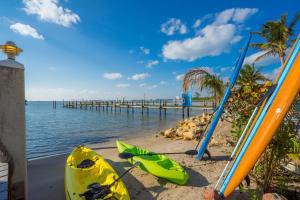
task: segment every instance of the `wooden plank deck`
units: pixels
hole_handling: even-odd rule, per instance
[[[8,198],[8,163],[0,163],[0,200],[7,200]]]

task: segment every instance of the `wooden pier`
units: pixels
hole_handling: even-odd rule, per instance
[[[183,107],[179,101],[162,99],[158,99],[156,100],[139,100],[123,101],[117,100],[113,101],[101,101],[97,100],[81,101],[63,101],[63,108],[77,109],[94,110],[109,110],[117,112],[117,111],[121,112],[122,109],[128,112],[134,112],[138,108],[142,114],[149,113],[149,109],[154,109],[158,110],[160,115],[164,114],[165,116],[168,109],[182,110],[182,115],[184,119],[185,116],[190,117],[190,111],[192,108],[201,109],[205,112],[207,112],[213,109],[213,103],[210,101],[203,101],[193,102],[194,105],[190,107]],[[56,108],[56,100],[53,103],[53,108]]]

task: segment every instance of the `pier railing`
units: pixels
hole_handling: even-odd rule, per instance
[[[149,109],[158,109],[160,114],[166,114],[167,109],[181,109],[183,117],[185,117],[185,111],[188,118],[190,115],[190,109],[193,108],[203,109],[205,113],[209,111],[209,110],[213,109],[213,102],[204,100],[205,101],[199,101],[193,102],[193,106],[189,107],[183,107],[180,100],[158,99],[154,100],[132,100],[128,101],[116,100],[107,101],[97,100],[75,101],[63,101],[63,108],[78,109],[96,109],[94,110],[103,109],[108,109],[115,110],[119,109],[121,111],[122,108],[126,108],[128,112],[131,108],[132,112],[136,108],[140,109],[142,114],[145,112],[149,112]],[[53,102],[53,107],[56,108],[56,101]]]

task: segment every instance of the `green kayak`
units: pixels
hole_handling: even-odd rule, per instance
[[[184,185],[187,181],[189,179],[189,175],[187,173],[178,163],[171,159],[170,159],[164,155],[159,154],[134,146],[125,143],[121,141],[116,142],[118,150],[121,153],[129,153],[133,155],[135,155],[127,160],[132,164],[139,162],[141,163],[139,167],[140,168],[145,171],[157,177],[165,179],[169,181],[180,185]]]

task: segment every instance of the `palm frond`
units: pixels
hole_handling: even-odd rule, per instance
[[[196,68],[189,71],[184,75],[183,83],[182,84],[182,88],[183,92],[187,92],[189,88],[196,84],[200,82],[202,82],[203,77],[209,74],[204,68],[198,67],[200,68]]]
[[[257,62],[262,59],[266,57],[273,56],[275,56],[277,54],[271,49],[267,51],[263,54],[257,57],[256,58],[254,61],[254,63]]]
[[[300,18],[300,12],[297,12],[296,14],[289,25],[288,28],[290,31],[295,27]]]
[[[287,14],[285,14],[281,16],[280,20],[281,24],[284,24],[285,26],[287,19]]]
[[[251,42],[250,47],[263,50],[269,49],[269,46],[265,43],[252,43]]]

